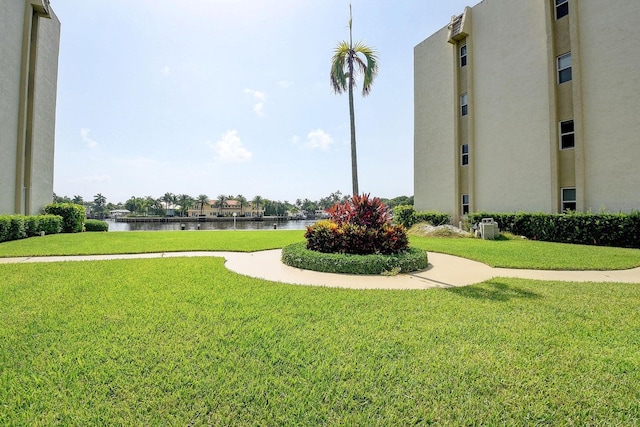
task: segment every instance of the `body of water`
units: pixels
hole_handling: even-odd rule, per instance
[[[238,230],[261,230],[274,229],[274,224],[277,229],[284,230],[305,230],[307,226],[314,224],[318,220],[303,220],[273,221],[265,220],[263,221],[236,221],[235,228]],[[108,219],[109,231],[181,231],[181,222],[162,223],[158,222],[142,222],[132,223],[116,222],[112,219]],[[212,222],[184,222],[185,230],[234,230],[234,225],[233,221],[216,221]]]

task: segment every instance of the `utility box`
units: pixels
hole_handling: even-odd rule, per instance
[[[493,220],[493,218],[483,218],[480,224],[480,232],[482,240],[494,240],[499,234],[499,230],[498,223]]]

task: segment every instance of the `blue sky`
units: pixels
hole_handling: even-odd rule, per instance
[[[333,94],[329,84],[330,59],[337,42],[348,39],[349,0],[82,0],[51,0],[51,4],[62,23],[58,84],[54,191],[59,195],[81,195],[87,201],[100,192],[111,202],[123,202],[133,195],[159,197],[168,192],[194,196],[243,195],[250,199],[257,195],[273,200],[318,199],[338,190],[347,195],[351,190],[348,96]],[[458,0],[352,0],[354,41],[361,40],[378,51],[380,70],[369,97],[355,96],[360,192],[388,198],[413,194],[413,47],[446,24],[471,3]]]

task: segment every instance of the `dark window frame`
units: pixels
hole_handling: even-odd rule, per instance
[[[557,20],[569,14],[569,4],[568,0],[555,0],[555,19]]]
[[[467,166],[469,163],[469,148],[468,144],[462,144],[461,147],[461,166]]]
[[[572,80],[572,62],[571,51],[566,53],[558,56],[557,59],[557,72],[558,84],[566,83]],[[567,60],[568,58],[569,64],[561,65],[562,62]]]
[[[575,147],[575,130],[573,118],[569,120],[559,122],[559,132],[560,148],[561,150],[574,149]]]

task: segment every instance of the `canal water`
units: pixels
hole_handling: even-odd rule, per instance
[[[266,220],[262,221],[237,221],[235,226],[237,230],[261,230],[274,229],[274,225],[278,230],[305,230],[307,226],[314,224],[318,220],[303,220],[273,221]],[[181,222],[162,223],[156,222],[144,222],[132,223],[116,222],[112,219],[108,219],[109,231],[162,231],[181,230]],[[217,221],[213,222],[184,222],[185,230],[234,230],[234,225],[233,221]]]

